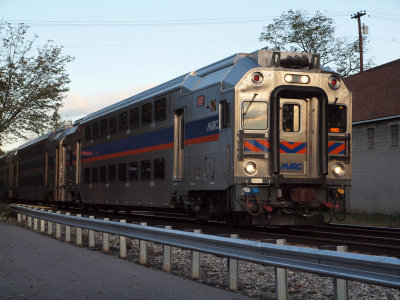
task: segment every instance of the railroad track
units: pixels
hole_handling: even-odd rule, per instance
[[[286,227],[275,226],[263,227],[249,227],[227,228],[225,223],[221,222],[210,222],[206,224],[200,224],[194,219],[182,214],[173,214],[154,212],[133,211],[127,212],[116,212],[108,210],[90,211],[73,208],[69,208],[68,211],[74,214],[81,214],[84,216],[93,215],[97,218],[124,219],[131,223],[147,222],[149,226],[172,226],[174,229],[191,231],[195,229],[201,229],[203,233],[215,235],[229,235],[233,233],[238,234],[241,238],[255,240],[265,241],[277,239],[286,239],[287,244],[318,247],[325,246],[334,246],[343,245],[347,246],[348,251],[368,254],[400,257],[400,228],[394,228],[332,224],[321,226],[308,226]],[[48,209],[57,210],[53,207],[29,205],[41,209]]]

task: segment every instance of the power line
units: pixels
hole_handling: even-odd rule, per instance
[[[365,11],[361,12],[361,11],[351,16],[352,19],[357,19],[358,21],[359,40],[360,60],[360,72],[363,72],[363,51],[362,46],[363,43],[361,29],[361,20],[360,20],[362,16],[366,15],[366,13]]]
[[[257,17],[224,18],[189,19],[158,19],[152,20],[121,20],[117,21],[107,20],[92,20],[94,21],[83,20],[20,20],[22,19],[8,20],[12,23],[24,23],[30,26],[45,27],[56,27],[54,26],[63,27],[124,27],[147,26],[180,26],[203,25],[211,25],[241,23],[249,23],[270,22],[275,18],[279,18],[279,16],[261,16]],[[348,15],[349,12],[334,12],[325,14],[327,16],[343,16]]]

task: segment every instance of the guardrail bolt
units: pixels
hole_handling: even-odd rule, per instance
[[[344,279],[334,278],[334,299],[337,300],[348,299],[348,281]],[[347,246],[337,246],[336,249],[337,251],[342,252],[347,252]]]
[[[276,299],[279,300],[284,300],[288,299],[288,291],[287,274],[287,270],[283,268],[279,268],[275,267],[275,289]],[[286,240],[284,239],[277,239],[276,242],[277,245],[284,245],[286,244]]]
[[[48,221],[47,224],[47,231],[48,235],[52,235],[53,231],[53,226],[52,222]],[[51,213],[52,213],[52,210],[47,211]]]
[[[82,244],[82,228],[78,227],[77,226],[76,233],[76,242],[77,246],[81,246]],[[77,217],[81,217],[81,214],[77,214]]]
[[[89,230],[89,248],[94,248],[95,246],[95,241],[94,232],[93,230]],[[93,216],[89,216],[90,219],[94,219],[95,217]]]
[[[71,227],[67,225],[65,227],[65,242],[70,242],[71,240]],[[66,215],[69,216],[72,214],[69,212],[67,212]]]
[[[33,223],[33,227],[34,231],[38,231],[38,220],[39,219],[35,218],[33,220],[34,225]],[[34,208],[34,210],[37,210],[37,208]]]
[[[107,233],[103,233],[103,252],[109,252],[109,234]],[[104,218],[104,221],[110,221],[110,219],[108,218]]]
[[[228,259],[228,277],[229,289],[234,291],[238,290],[239,283],[238,274],[239,268],[238,261],[237,259],[229,258]],[[231,234],[230,237],[233,238],[238,239],[240,235],[236,234]]]
[[[120,257],[122,258],[126,258],[127,256],[127,248],[126,237],[124,236],[120,236]],[[121,223],[126,223],[126,220],[120,220]]]
[[[171,269],[171,247],[167,245],[164,244],[163,247],[163,270],[167,272],[169,272]],[[165,229],[170,230],[172,229],[172,226],[165,226]]]
[[[194,279],[198,279],[200,276],[200,253],[196,251],[192,251],[191,254],[191,278]],[[193,232],[196,233],[200,234],[201,233],[201,229],[197,229]]]
[[[143,265],[147,264],[147,241],[141,240],[139,240],[139,263]],[[143,226],[147,226],[147,223],[145,222],[141,222],[140,225]]]
[[[57,223],[56,224],[56,239],[61,239],[61,224]],[[60,214],[61,214],[61,211],[58,211],[55,213]]]
[[[44,233],[45,231],[45,221],[46,220],[42,219],[40,221],[40,232]],[[41,209],[41,211],[45,211],[45,209]]]

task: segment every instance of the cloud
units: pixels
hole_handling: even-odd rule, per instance
[[[131,88],[113,93],[101,94],[93,94],[91,95],[78,93],[74,93],[68,94],[64,101],[64,105],[60,110],[60,115],[65,119],[74,121],[96,111],[130,97],[143,91],[155,86],[156,84],[150,85],[138,85]]]

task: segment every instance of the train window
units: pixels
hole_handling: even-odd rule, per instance
[[[90,168],[84,168],[84,183],[86,184],[90,184],[90,174],[91,176]]]
[[[155,121],[161,121],[166,119],[166,98],[162,98],[160,99],[155,101],[155,107],[154,111],[155,117]]]
[[[148,103],[141,106],[141,123],[142,125],[151,123],[152,121],[152,103]]]
[[[243,129],[258,129],[263,130],[267,129],[268,125],[268,105],[266,102],[254,101],[242,101],[242,125]]]
[[[84,128],[85,137],[85,141],[91,141],[92,137],[91,139],[91,124],[86,124]]]
[[[347,124],[347,107],[343,105],[328,104],[328,131],[334,133],[342,133],[346,132]]]
[[[116,165],[109,165],[108,168],[108,182],[115,182],[117,177],[116,176]]]
[[[99,124],[98,122],[94,122],[92,125],[92,132],[93,140],[97,139],[99,136]]]
[[[128,114],[127,112],[123,112],[119,114],[119,131],[124,131],[128,129]]]
[[[122,182],[128,181],[127,180],[127,170],[126,163],[123,163],[118,165],[118,180]]]
[[[107,119],[104,119],[100,121],[100,135],[102,136],[106,136],[108,135],[107,124]]]
[[[286,132],[298,132],[300,129],[300,109],[299,105],[293,104],[285,104],[283,105],[282,118],[282,130]]]
[[[106,166],[100,166],[99,175],[100,175],[99,178],[99,182],[102,183],[106,183],[107,175],[107,170]]]
[[[153,174],[154,179],[165,179],[165,159],[163,158],[153,159]]]
[[[130,128],[138,127],[140,125],[139,122],[139,108],[137,107],[135,108],[130,110],[129,120]]]
[[[151,160],[144,160],[140,162],[141,176],[141,180],[150,180],[151,178]]]
[[[134,181],[138,180],[138,162],[130,162],[129,165],[129,173],[128,171],[129,177],[129,181]]]
[[[115,115],[116,116],[111,116],[109,119],[109,132],[110,134],[118,132],[117,131],[117,116]]]
[[[99,174],[98,173],[98,167],[92,167],[91,182],[94,183],[98,183],[99,179],[98,181],[99,178],[98,177]]]
[[[69,151],[67,154],[67,160],[69,164],[69,166],[72,166],[73,164],[73,157],[74,159],[72,151]]]
[[[220,128],[225,128],[229,127],[230,121],[229,116],[229,103],[225,100],[224,100],[220,102],[220,110],[219,108],[220,114]]]

